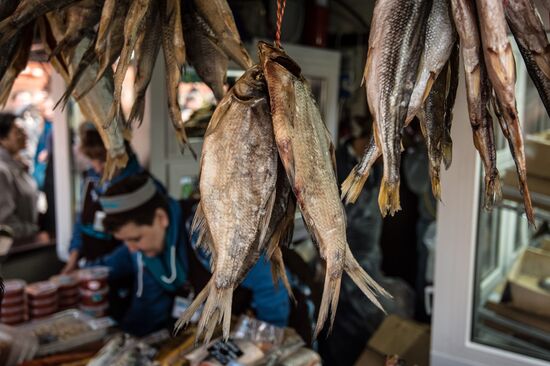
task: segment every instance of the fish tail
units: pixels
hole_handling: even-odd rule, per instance
[[[523,174],[519,174],[519,170],[518,169],[519,188],[521,194],[523,198],[526,215],[529,223],[533,228],[536,228],[536,225],[534,217],[534,211],[532,205],[531,198],[528,186],[525,171]]]
[[[271,263],[271,268],[273,283],[277,288],[279,279],[281,280],[284,286],[292,300],[296,302],[290,283],[287,276],[282,254],[281,248],[276,248],[272,255],[270,259]]]
[[[432,190],[433,195],[437,200],[441,200],[441,191],[440,176],[439,167],[435,167],[430,164],[430,174]]]
[[[138,125],[138,128],[142,123],[144,114],[145,102],[145,95],[137,95],[129,116],[127,124],[130,126],[135,122],[137,121]]]
[[[223,288],[217,288],[211,279],[208,286],[208,294],[198,325],[196,340],[199,340],[204,334],[203,343],[208,343],[212,338],[213,333],[217,325],[221,322],[222,328],[223,338],[225,342],[229,337],[233,291],[233,287]]]
[[[362,268],[354,257],[350,249],[348,247],[346,254],[344,270],[367,297],[368,299],[380,309],[385,312],[385,311],[377,298],[380,295],[389,298],[393,298],[391,294],[390,294],[379,284]]]
[[[102,185],[106,180],[111,180],[117,170],[126,167],[128,160],[128,156],[125,152],[124,154],[120,154],[114,157],[108,154],[107,157],[103,174],[101,181]]]
[[[206,300],[210,291],[211,284],[213,283],[211,279],[207,284],[202,290],[195,298],[191,304],[183,313],[179,318],[176,323],[174,327],[174,334],[178,333],[178,332],[190,322],[194,314],[199,308]]]
[[[341,198],[346,200],[346,204],[355,203],[361,192],[365,183],[369,176],[370,172],[371,171],[367,170],[364,175],[359,173],[356,165],[342,184],[341,189],[342,191]]]
[[[399,190],[399,182],[390,183],[384,178],[381,183],[379,195],[378,200],[381,213],[384,218],[389,212],[392,216],[401,209],[400,205]]]
[[[184,127],[180,128],[176,128],[176,138],[180,145],[181,152],[183,153],[186,146],[188,148],[192,155],[194,159],[197,159],[197,154],[188,142],[186,133]]]
[[[335,317],[339,298],[341,279],[341,271],[337,271],[335,275],[331,268],[331,264],[327,262],[327,268],[325,277],[323,293],[313,338],[315,339],[323,328],[324,325],[327,319],[329,310],[331,314],[329,333],[331,332]]]
[[[485,187],[484,206],[483,206],[485,210],[490,211],[494,206],[494,204],[499,202],[502,198],[502,190],[501,185],[500,178],[497,171],[485,175]]]

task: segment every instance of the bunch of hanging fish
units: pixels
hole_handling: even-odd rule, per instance
[[[417,116],[428,150],[432,190],[435,197],[441,198],[440,169],[442,161],[447,169],[452,162],[452,143],[450,133],[453,109],[458,85],[459,52],[463,58],[469,116],[475,147],[478,151],[485,170],[484,208],[490,209],[502,198],[501,185],[496,163],[495,139],[491,109],[497,118],[503,133],[508,142],[517,170],[520,191],[529,223],[534,223],[533,211],[527,183],[523,139],[515,99],[515,61],[507,33],[506,21],[512,31],[531,77],[550,116],[550,47],[539,15],[531,0],[378,0],[375,5],[364,77],[368,103],[373,119],[373,135],[360,163],[354,168],[342,186],[342,195],[348,203],[356,200],[375,161],[382,155],[384,170],[379,196],[379,206],[383,215],[393,214],[400,209],[399,199],[401,140],[402,130]]]
[[[217,106],[206,132],[201,158],[200,181],[201,200],[192,225],[192,232],[199,236],[198,243],[211,254],[212,278],[177,323],[177,329],[189,322],[195,311],[204,303],[204,307],[199,321],[197,337],[209,341],[217,325],[221,322],[224,339],[229,335],[232,293],[263,252],[271,262],[274,282],[280,277],[291,295],[280,248],[291,241],[296,205],[300,208],[304,221],[326,264],[325,282],[315,335],[321,330],[330,312],[332,324],[336,312],[342,275],[345,271],[373,303],[382,308],[377,295],[389,296],[358,264],[350,250],[346,238],[346,219],[337,184],[334,148],[308,84],[302,75],[300,67],[280,48],[259,42],[259,64],[249,68]]]
[[[177,93],[182,68],[187,61],[194,66],[198,75],[211,87],[217,99],[221,99],[224,93],[224,85],[229,58],[246,69],[252,66],[252,62],[240,39],[230,8],[225,0],[0,0],[0,45],[4,51],[0,64],[0,105],[5,104],[16,77],[24,68],[28,60],[36,28],[54,67],[63,77],[68,85],[67,90],[60,102],[65,104],[71,95],[75,98],[86,117],[94,122],[101,134],[108,151],[106,175],[110,176],[118,168],[126,166],[127,158],[124,141],[129,138],[131,123],[143,121],[145,96],[159,52],[162,46],[166,71],[166,90],[169,114],[179,142],[184,146],[188,142],[177,99]],[[123,82],[131,61],[136,66],[136,76],[134,85],[136,98],[127,121],[123,116],[120,105]]]

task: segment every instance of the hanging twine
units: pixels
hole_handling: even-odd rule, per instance
[[[283,16],[284,14],[286,4],[286,0],[278,0],[277,3],[277,25],[275,39],[275,45],[280,48],[281,29]]]

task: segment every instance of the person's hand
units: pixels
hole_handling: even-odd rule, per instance
[[[67,262],[63,269],[62,268],[61,274],[67,274],[73,271],[77,268],[77,265],[79,257],[79,252],[76,250],[72,250],[74,251],[71,251]]]
[[[51,240],[49,233],[45,231],[40,231],[36,236],[35,238],[36,242],[41,243],[49,243]]]

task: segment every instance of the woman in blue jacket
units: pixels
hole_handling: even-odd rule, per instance
[[[158,189],[153,179],[146,174],[139,174],[124,179],[112,185],[100,199],[101,204],[106,215],[103,221],[104,229],[126,244],[118,248],[109,256],[95,262],[110,267],[110,281],[131,274],[134,278],[134,289],[132,294],[130,307],[120,321],[120,325],[124,330],[139,336],[173,324],[174,320],[171,316],[176,296],[185,296],[190,292],[199,293],[211,276],[207,258],[195,248],[186,229],[184,210],[181,203],[170,198]],[[270,264],[261,257],[235,292],[233,306],[234,314],[252,310],[258,318],[276,325],[283,326],[287,324],[290,308],[288,294],[281,285],[276,289],[272,281]]]

